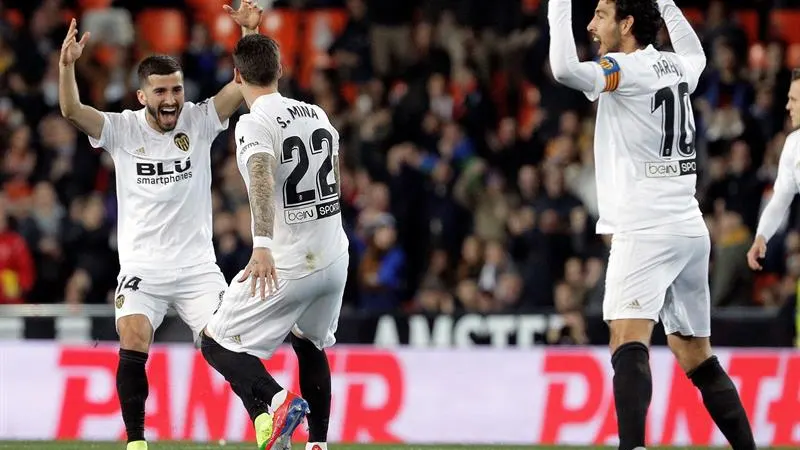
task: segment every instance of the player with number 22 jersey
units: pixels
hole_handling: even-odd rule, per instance
[[[333,158],[338,157],[339,137],[337,130],[331,125],[325,112],[318,106],[308,104],[273,93],[259,97],[251,107],[251,112],[241,117],[236,127],[237,153],[238,166],[246,184],[250,183],[247,167],[248,158],[258,152],[268,153],[278,160],[275,176],[275,218],[273,242],[271,247],[279,279],[298,279],[327,266],[347,252],[349,243],[341,224],[339,197],[332,164]]]
[[[250,262],[231,283],[218,310],[207,325],[203,339],[203,353],[208,362],[227,379],[242,401],[255,425],[257,441],[261,450],[289,449],[293,431],[308,415],[309,435],[306,450],[326,450],[331,397],[331,377],[325,349],[334,343],[349,265],[348,242],[341,220],[338,161],[339,137],[322,108],[281,96],[277,89],[281,68],[278,46],[273,39],[263,36],[239,40],[234,51],[235,78],[251,112],[242,116],[236,126],[237,162],[248,191],[252,215],[253,252]],[[298,360],[301,397],[281,387],[265,369],[259,358],[268,359],[289,334]]]

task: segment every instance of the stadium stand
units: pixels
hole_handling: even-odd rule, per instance
[[[341,133],[343,216],[351,241],[351,273],[343,322],[344,341],[373,341],[379,315],[418,313],[434,315],[546,313],[559,320],[540,337],[550,343],[603,343],[603,323],[598,321],[608,243],[593,234],[597,211],[593,180],[593,106],[580,95],[553,82],[547,63],[546,2],[523,0],[441,0],[389,2],[380,0],[271,1],[261,29],[279,40],[285,67],[281,88],[286,94],[322,105]],[[229,52],[240,34],[215,0],[4,0],[0,5],[0,182],[0,305],[66,304],[52,314],[63,315],[82,306],[111,304],[116,280],[114,168],[109,158],[97,151],[57,113],[58,49],[71,16],[93,31],[91,56],[79,60],[79,82],[84,101],[104,110],[137,109],[135,61],[155,51],[179,56],[185,69],[187,100],[209,97],[233,75]],[[700,33],[708,54],[707,72],[693,97],[702,163],[697,191],[713,240],[711,284],[717,330],[732,345],[790,345],[800,272],[800,217],[796,203],[778,237],[771,241],[764,273],[752,274],[744,261],[759,214],[769,197],[787,127],[784,108],[792,67],[800,66],[800,1],[748,1],[680,1]],[[251,249],[248,199],[234,161],[233,122],[213,146],[216,248],[219,262],[228,280],[247,262]],[[10,316],[27,316],[24,326],[9,332],[32,337],[50,336],[58,326],[36,318],[35,308],[3,310]],[[584,26],[592,15],[593,2],[581,2],[575,13],[575,31],[584,58],[591,53]],[[104,323],[90,335],[113,339],[113,324]],[[736,326],[742,320],[759,322],[737,340]]]

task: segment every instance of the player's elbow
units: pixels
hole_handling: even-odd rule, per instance
[[[689,58],[690,62],[694,68],[697,73],[702,73],[705,69],[707,63],[707,59],[704,53],[702,52]]]
[[[554,66],[552,70],[553,77],[555,81],[561,84],[569,84],[571,78],[571,73],[566,67],[562,67]]]
[[[79,115],[80,111],[80,104],[74,104],[67,102],[60,102],[59,106],[60,110],[62,116],[69,121],[74,123]]]
[[[550,66],[553,77],[558,83],[564,84],[568,82],[570,78],[571,73],[567,64],[562,61],[560,61],[556,58],[550,57]]]
[[[60,110],[61,114],[65,119],[70,120],[74,114],[73,110],[75,110],[64,103],[60,103]]]

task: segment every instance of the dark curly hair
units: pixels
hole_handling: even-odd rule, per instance
[[[629,16],[633,17],[634,21],[632,32],[638,44],[643,47],[656,43],[656,39],[663,22],[661,14],[658,5],[657,0],[613,0],[616,4],[616,20],[620,21]]]

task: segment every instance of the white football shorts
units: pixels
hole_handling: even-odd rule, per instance
[[[310,341],[320,350],[334,345],[348,271],[349,256],[346,252],[328,266],[299,279],[278,280],[278,290],[262,301],[258,292],[251,297],[251,283],[249,279],[241,283],[237,281],[243,272],[236,275],[224,296],[220,307],[212,317],[207,327],[207,333],[223,347],[235,352],[243,352],[265,359],[269,358],[291,332]]]
[[[667,334],[677,333],[684,336],[710,337],[710,294],[708,281],[710,249],[709,235],[693,237],[684,236],[629,233],[620,233],[613,236],[607,270],[603,306],[604,321],[623,319],[650,319],[657,322],[661,320]]]
[[[182,320],[189,326],[196,341],[221,301],[227,285],[219,267],[214,262],[184,268],[171,269],[124,270],[120,272],[114,301],[116,321],[128,315],[141,314],[147,316],[154,331],[160,326],[170,306],[174,308]]]

